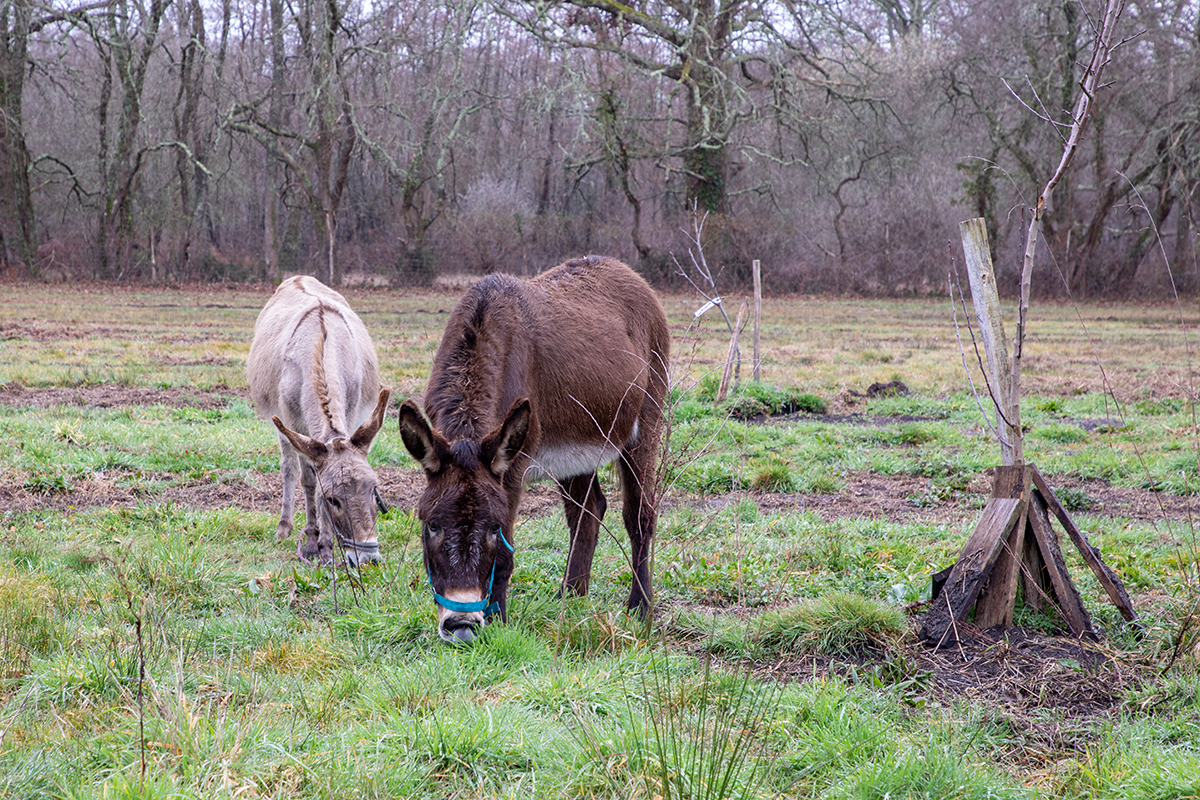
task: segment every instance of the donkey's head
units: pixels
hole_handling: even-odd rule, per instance
[[[512,528],[517,509],[511,506],[504,484],[505,475],[520,452],[528,433],[531,411],[529,399],[521,398],[513,404],[503,423],[478,441],[466,438],[451,442],[431,428],[416,405],[408,400],[400,407],[400,431],[406,448],[424,469],[428,482],[416,509],[422,524],[422,541],[427,574],[439,612],[438,634],[446,642],[471,642],[480,628],[494,612],[506,616],[506,592],[513,565]]]
[[[317,513],[323,540],[336,540],[344,550],[348,564],[352,566],[381,561],[376,526],[377,504],[381,505],[378,493],[378,480],[367,459],[371,445],[382,426],[390,394],[385,388],[380,393],[376,406],[370,417],[349,437],[337,435],[323,442],[287,428],[277,415],[272,418],[272,422],[304,460],[313,468],[316,478]]]

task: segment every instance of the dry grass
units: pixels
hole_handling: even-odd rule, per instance
[[[0,355],[0,384],[56,386],[109,382],[140,386],[240,387],[255,317],[270,295],[271,287],[192,287],[172,289],[101,286],[68,287],[20,283],[7,288],[0,303],[0,337],[7,343]],[[762,351],[764,380],[816,393],[835,401],[847,390],[861,391],[872,383],[901,379],[919,394],[939,396],[967,388],[950,303],[945,299],[876,300],[782,297],[763,301]],[[1065,396],[1105,390],[1105,374],[1117,399],[1185,397],[1196,381],[1197,366],[1182,331],[1200,322],[1194,310],[1169,306],[1100,305],[1076,306],[1040,303],[1031,312],[1024,373],[1027,395]],[[379,352],[384,380],[404,395],[419,392],[458,291],[349,289],[345,293],[370,330]],[[692,314],[700,303],[688,292],[663,297],[673,329],[678,376],[685,385],[719,369],[728,345],[724,324],[714,311],[696,322]],[[977,384],[982,386],[973,352],[967,358]],[[749,330],[742,351],[751,356]],[[965,343],[970,346],[970,333],[961,331]]]
[[[937,396],[967,388],[951,306],[946,299],[870,300],[783,297],[764,300],[762,338],[765,380],[827,395],[899,378],[920,394]],[[1119,400],[1186,396],[1186,388],[1195,384],[1197,366],[1183,334],[1179,309],[1171,306],[1095,305],[1081,307],[1042,303],[1032,309],[1024,365],[1025,388],[1030,395],[1072,395],[1103,390],[1106,372]],[[724,355],[723,333],[716,325],[719,318],[705,319],[694,369],[715,369]],[[685,326],[697,304],[689,297],[676,296],[665,299],[672,321]],[[982,385],[968,330],[960,330],[976,385]],[[689,337],[677,329],[677,348],[687,347]],[[1194,311],[1188,310],[1184,324],[1194,326],[1198,321]],[[1006,318],[1006,332],[1015,332],[1015,320]]]

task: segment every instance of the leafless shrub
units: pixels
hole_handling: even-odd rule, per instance
[[[44,280],[55,282],[81,278],[91,275],[94,262],[94,255],[90,247],[82,236],[67,236],[69,237],[52,239],[40,245],[37,252],[37,274]]]
[[[482,273],[501,271],[516,274],[528,274],[532,271],[526,251],[526,242],[535,214],[533,199],[522,191],[515,180],[492,177],[485,177],[474,183],[460,200],[457,226],[462,252],[468,269]]]

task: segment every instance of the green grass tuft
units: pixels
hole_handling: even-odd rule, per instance
[[[756,652],[765,657],[779,657],[798,654],[843,655],[867,648],[884,649],[896,642],[906,629],[906,619],[900,610],[856,594],[839,592],[828,594],[816,599],[799,603],[784,610],[764,613],[755,623],[752,639]]]
[[[790,465],[782,459],[773,455],[750,464],[749,488],[754,491],[778,493],[796,492],[797,483]]]

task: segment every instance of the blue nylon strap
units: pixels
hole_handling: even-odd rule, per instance
[[[463,602],[451,600],[439,594],[434,587],[431,572],[427,564],[427,575],[436,603],[451,611],[462,613],[470,613],[482,611],[487,618],[499,612],[499,602],[487,603],[491,596],[496,565],[494,561],[489,581],[487,592],[482,600],[471,602]],[[503,544],[510,553],[514,552],[514,548],[507,540],[501,531],[500,537]]]

